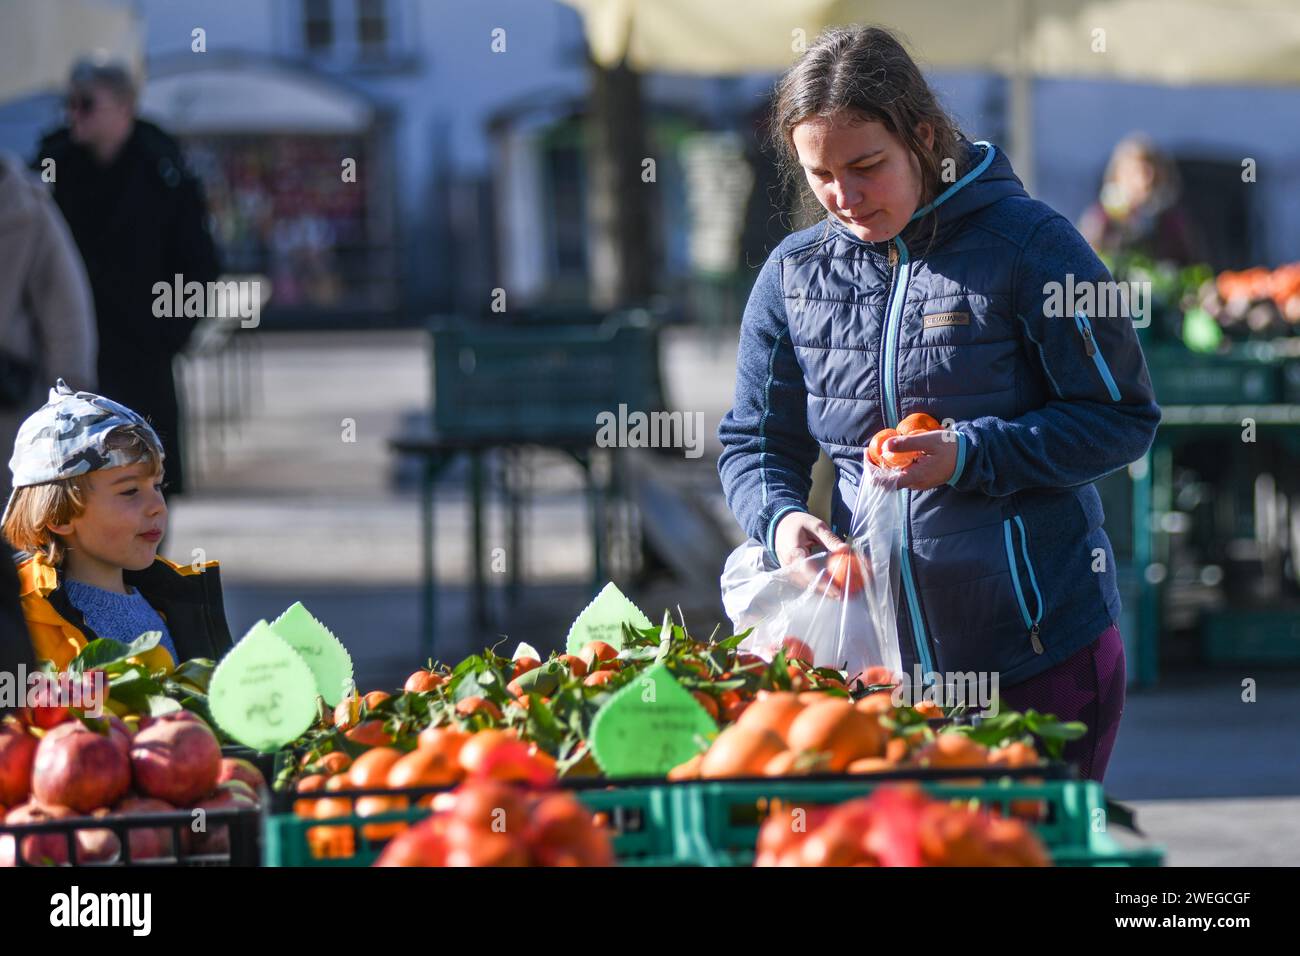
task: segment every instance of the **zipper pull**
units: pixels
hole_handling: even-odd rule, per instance
[[[1081,329],[1081,333],[1084,339],[1086,353],[1089,357],[1093,357],[1096,353],[1096,349],[1091,330],[1088,326],[1084,325]]]
[[[888,247],[888,258],[891,269],[897,266],[899,257],[896,244],[891,242]]]
[[[1038,624],[1034,624],[1031,629],[1030,634],[1031,644],[1035,653],[1039,655],[1044,654],[1044,647],[1039,637],[1040,629]]]

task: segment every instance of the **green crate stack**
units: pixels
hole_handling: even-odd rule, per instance
[[[746,866],[752,863],[760,824],[772,801],[818,805],[836,804],[870,794],[880,783],[867,780],[809,781],[775,778],[770,781],[718,781],[582,790],[576,794],[591,810],[606,814],[615,832],[613,847],[620,866]],[[1033,824],[1057,866],[1158,866],[1164,858],[1161,847],[1124,848],[1094,823],[1105,818],[1105,801],[1101,786],[1093,781],[1048,781],[1033,784],[997,781],[968,785],[945,783],[923,785],[936,798],[971,800],[1006,810],[1012,801],[1041,801],[1049,807],[1045,819]],[[414,822],[428,815],[428,809],[416,808],[365,817],[342,817],[321,821],[300,819],[291,814],[268,815],[263,842],[267,866],[356,866],[372,864],[382,850],[382,842],[367,839],[359,827],[392,821]],[[317,859],[308,849],[307,830],[321,825],[354,827],[355,854],[341,859]]]

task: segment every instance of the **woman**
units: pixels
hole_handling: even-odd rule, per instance
[[[1183,266],[1203,261],[1206,257],[1199,235],[1179,202],[1181,185],[1175,164],[1144,136],[1134,133],[1117,144],[1108,164],[1098,202],[1087,210],[1080,222],[1080,232],[1099,253],[1114,255],[1136,253],[1151,259]]]
[[[773,105],[773,135],[791,178],[803,177],[826,219],[781,241],[760,271],[742,322],[735,405],[722,421],[719,469],[729,504],[742,526],[783,564],[841,543],[837,529],[848,528],[868,439],[914,412],[928,412],[946,428],[894,440],[888,450],[921,454],[896,481],[906,503],[898,625],[904,672],[978,672],[998,681],[1004,706],[1035,709],[1086,722],[1089,733],[1065,752],[1089,778],[1102,779],[1120,717],[1125,689],[1115,565],[1094,481],[1145,455],[1160,417],[1131,321],[1068,308],[1052,283],[1072,281],[1075,292],[1110,276],[1066,218],[1027,195],[1000,149],[966,140],[938,104],[914,62],[894,37],[881,29],[847,28],[823,34],[780,80]],[[832,528],[806,512],[810,470],[820,444],[837,466]]]

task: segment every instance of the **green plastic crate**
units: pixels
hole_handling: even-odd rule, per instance
[[[265,866],[369,866],[382,852],[384,841],[369,840],[361,830],[361,826],[396,821],[415,822],[429,816],[428,808],[413,808],[365,817],[347,816],[322,821],[302,819],[291,813],[267,814],[262,842]],[[649,787],[627,788],[612,787],[607,789],[585,789],[575,792],[576,796],[594,812],[606,814],[614,831],[613,846],[616,860],[621,865],[664,866],[693,864],[695,860],[677,860],[673,854],[673,828],[670,814],[671,796],[669,787]],[[355,851],[351,856],[336,858],[318,858],[311,853],[307,833],[314,826],[347,826],[352,828],[352,843]],[[349,796],[341,791],[330,796]],[[410,791],[422,795],[425,791]]]
[[[579,790],[574,793],[593,811],[606,813],[615,831],[613,846],[617,863],[632,866],[750,866],[762,820],[772,800],[801,801],[813,805],[834,804],[864,796],[890,781],[846,780],[840,781],[776,779],[769,781],[717,781]],[[977,785],[923,784],[933,796],[957,799],[977,798],[986,805],[1008,806],[1013,800],[1036,800],[1048,803],[1048,818],[1034,825],[1057,866],[1159,866],[1165,856],[1161,847],[1123,848],[1106,833],[1092,830],[1096,812],[1106,807],[1101,786],[1092,781],[1047,781],[1037,784],[994,781]],[[300,819],[288,813],[267,816],[263,843],[266,866],[358,866],[371,864],[382,850],[382,842],[368,840],[359,828],[364,824],[420,820],[429,814],[427,809],[417,808],[374,816],[330,818],[329,822]],[[323,859],[312,857],[306,831],[318,825],[352,826],[355,852],[344,859]]]
[[[1201,620],[1204,657],[1212,664],[1254,663],[1261,664],[1300,664],[1300,615],[1295,608],[1270,608],[1266,609],[1232,609],[1206,613]]]
[[[851,780],[810,782],[787,778],[768,781],[720,781],[696,783],[681,787],[673,794],[674,854],[680,859],[694,859],[705,865],[750,865],[753,860],[760,827],[772,800],[820,805],[836,804],[865,796],[888,781]],[[1094,781],[1046,781],[1039,783],[992,781],[980,784],[922,783],[923,788],[935,798],[977,799],[985,806],[997,806],[1006,811],[1012,801],[1031,800],[1047,803],[1046,818],[1032,825],[1057,866],[1160,866],[1164,855],[1162,847],[1123,848],[1105,832],[1094,831],[1093,824],[1099,810],[1104,814],[1106,805],[1102,787]]]
[[[1145,354],[1157,402],[1163,405],[1273,404],[1282,400],[1283,384],[1280,363],[1244,354],[1203,355],[1178,346],[1147,348]]]

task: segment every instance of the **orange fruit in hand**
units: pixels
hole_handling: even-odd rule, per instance
[[[880,456],[885,468],[893,469],[904,469],[922,455],[920,451],[894,451],[887,448],[882,444]],[[905,437],[900,435],[894,437]]]
[[[843,596],[848,597],[861,591],[865,585],[865,568],[851,546],[846,545],[834,551],[828,560],[827,567],[831,581],[841,592]]]
[[[878,467],[885,467],[881,447],[886,440],[900,434],[896,429],[886,428],[877,432],[872,438],[867,447],[867,458]]]
[[[925,413],[914,413],[905,417],[897,426],[897,433],[903,436],[930,431],[938,430],[942,427],[935,418]]]

